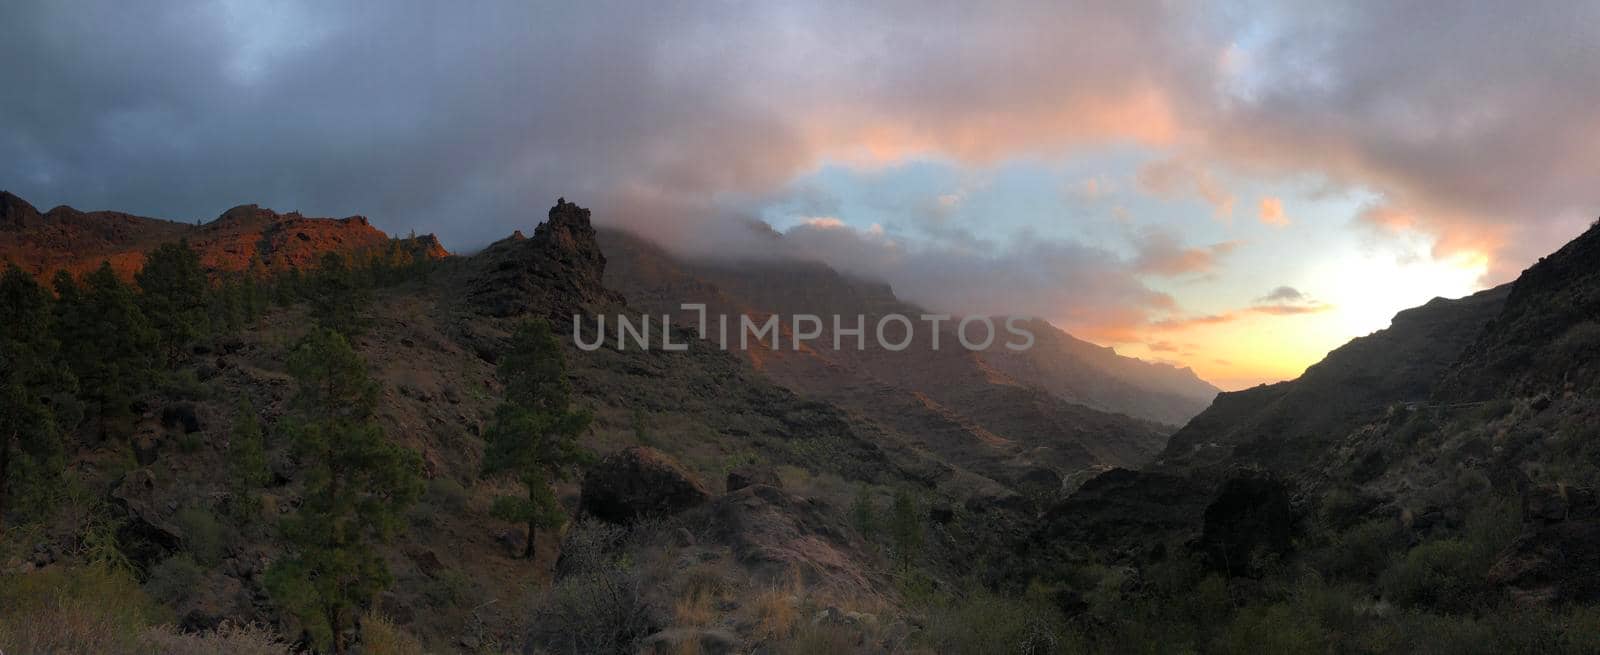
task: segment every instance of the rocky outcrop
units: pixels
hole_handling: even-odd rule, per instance
[[[1539,485],[1523,493],[1523,532],[1502,554],[1488,574],[1489,583],[1504,588],[1514,601],[1527,606],[1600,601],[1600,505],[1594,489],[1569,487],[1558,485]]]
[[[868,593],[872,588],[858,562],[864,559],[838,515],[822,502],[801,497],[772,486],[757,484],[737,490],[717,499],[712,509],[718,541],[729,544],[740,563],[771,581],[781,580],[783,576],[798,573],[815,583],[839,590]]]
[[[649,447],[635,446],[609,455],[587,471],[583,479],[580,504],[583,511],[600,519],[615,523],[627,523],[642,518],[672,515],[705,503],[711,497],[706,487],[689,471],[668,455]]]
[[[604,287],[602,280],[607,261],[596,241],[589,210],[561,199],[549,210],[548,219],[537,227],[532,238],[525,238],[520,231],[493,244],[476,258],[477,267],[466,291],[467,297],[479,312],[496,317],[507,317],[527,314],[542,315],[560,325],[569,324],[574,314],[583,314],[623,301],[620,295]]]
[[[340,219],[304,217],[296,211],[282,214],[251,204],[232,207],[208,223],[178,222],[107,211],[83,212],[67,206],[59,206],[41,215],[30,203],[10,193],[0,192],[0,257],[44,278],[61,269],[74,274],[84,274],[108,262],[118,274],[129,280],[143,266],[145,253],[164,243],[185,239],[199,253],[203,267],[212,274],[247,271],[255,260],[268,273],[298,268],[312,268],[326,252],[355,253],[388,247],[392,240],[360,215]],[[415,257],[439,259],[449,255],[432,235],[399,242]]]
[[[1250,575],[1259,572],[1258,565],[1267,562],[1276,561],[1291,550],[1294,538],[1298,532],[1298,518],[1293,507],[1290,489],[1284,481],[1270,474],[1252,471],[1241,471],[1226,480],[1204,512],[1202,533],[1197,544],[1206,562],[1214,569],[1235,576]]]

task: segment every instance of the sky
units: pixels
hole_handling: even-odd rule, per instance
[[[1600,211],[1600,4],[1575,2],[1350,3],[1198,2],[1011,3],[519,2],[24,2],[0,4],[0,186],[44,208],[58,204],[202,221],[244,202],[324,216],[365,215],[388,232],[436,232],[451,250],[468,251],[537,222],[560,195],[593,209],[596,222],[630,229],[690,255],[765,256],[746,222],[759,219],[785,235],[786,248],[892,285],[901,296],[944,312],[1038,316],[1125,354],[1187,366],[1225,390],[1294,377],[1348,339],[1385,327],[1396,310],[1497,285],[1582,231]]]

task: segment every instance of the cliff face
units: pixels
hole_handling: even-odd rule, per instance
[[[525,238],[520,231],[493,244],[473,258],[474,270],[465,294],[476,310],[495,318],[529,313],[542,314],[557,326],[570,325],[574,314],[590,313],[621,303],[622,296],[606,288],[603,281],[607,261],[597,241],[588,210],[562,199],[549,210],[547,220],[536,227],[532,238]]]
[[[256,259],[267,273],[314,267],[317,259],[327,252],[358,252],[388,245],[390,236],[371,226],[366,216],[355,216],[339,219],[305,217],[294,211],[282,214],[253,205],[242,205],[227,210],[212,221],[197,225],[107,211],[84,212],[62,205],[42,214],[30,204],[13,194],[0,191],[0,260],[10,261],[44,278],[59,270],[81,275],[107,262],[127,280],[143,265],[145,253],[164,243],[186,239],[200,255],[203,267],[213,273],[246,271]],[[437,259],[450,255],[433,236],[418,237],[411,245],[412,255]]]

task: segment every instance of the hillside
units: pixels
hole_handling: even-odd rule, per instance
[[[1600,597],[1600,560],[1592,544],[1600,532],[1600,432],[1593,374],[1600,359],[1593,327],[1600,227],[1594,227],[1510,283],[1456,300],[1439,299],[1397,314],[1389,327],[1338,348],[1296,380],[1225,394],[1178,432],[1149,470],[1104,473],[1049,510],[1033,533],[1013,544],[1020,556],[1010,570],[1054,568],[1070,578],[1111,565],[1145,579],[1139,590],[1078,608],[1091,623],[1153,603],[1181,603],[1204,613],[1206,585],[1231,595],[1233,623],[1225,629],[1145,615],[1136,631],[1182,630],[1188,643],[1214,644],[1289,632],[1333,650],[1404,652],[1446,644],[1468,652],[1591,652],[1593,646],[1565,635],[1589,620]],[[1103,638],[1140,639],[1126,625],[1102,630]],[[1326,615],[1330,603],[1355,611]]]
[[[22,198],[0,190],[0,261],[12,262],[46,280],[58,269],[82,276],[107,261],[126,280],[143,266],[145,254],[160,244],[186,239],[199,254],[203,265],[211,274],[248,271],[256,260],[262,275],[313,267],[323,252],[355,253],[387,245],[391,239],[361,216],[334,219],[305,217],[296,212],[281,214],[249,204],[231,208],[208,223],[192,224],[107,211],[84,212],[63,205],[42,213]],[[407,244],[417,257],[437,259],[450,254],[429,234]]]
[[[277,564],[302,554],[293,520],[318,504],[324,460],[305,448],[307,343],[339,324],[372,387],[370,418],[379,445],[412,455],[420,492],[373,551],[385,575],[373,596],[348,609],[344,639],[354,652],[447,652],[987,652],[995,643],[1028,645],[1029,652],[1238,652],[1241,643],[1338,652],[1416,652],[1444,642],[1456,650],[1584,652],[1600,594],[1600,404],[1592,385],[1600,350],[1593,336],[1597,227],[1504,286],[1399,312],[1389,327],[1341,346],[1296,380],[1221,395],[1168,440],[1161,425],[1097,407],[1127,401],[1153,412],[1177,412],[1209,387],[1184,370],[1137,362],[1037,323],[1037,354],[975,354],[959,348],[867,348],[793,347],[724,350],[698,336],[683,302],[704,302],[711,314],[921,314],[886,288],[804,261],[686,261],[624,234],[594,229],[587,209],[559,200],[539,223],[469,256],[448,256],[430,240],[390,240],[357,219],[311,219],[244,206],[201,226],[59,208],[41,215],[9,195],[0,246],[31,268],[7,277],[0,297],[20,318],[0,332],[7,408],[6,466],[15,483],[0,496],[0,647],[10,651],[175,652],[273,652],[331,644],[284,593]],[[502,502],[525,483],[485,468],[510,388],[501,366],[516,357],[523,325],[548,320],[574,407],[593,418],[576,442],[594,456],[552,478],[553,523],[533,528],[507,515]],[[91,331],[117,321],[140,334],[170,328],[172,308],[151,298],[169,278],[135,290],[103,274],[56,299],[27,285],[45,270],[95,268],[90,255],[44,247],[69,242],[128,264],[171,266],[136,249],[187,238],[205,284],[249,253],[274,304],[251,303],[245,319],[212,322],[170,353],[135,335]],[[591,330],[596,316],[673,315],[672,340],[684,350],[572,344],[572,316]],[[402,267],[356,258],[302,271],[323,255],[399,247],[429,253]],[[241,477],[241,449],[259,425],[259,471]],[[367,503],[401,492],[381,486],[358,491]],[[140,344],[148,353],[105,348],[95,340]],[[108,313],[77,325],[81,302]]]
[[[1142,388],[1117,376],[1153,372],[1155,367],[1093,349],[1098,360],[1081,355],[1078,340],[1036,321],[1036,349],[1016,354],[998,347],[983,353],[960,348],[952,325],[942,326],[940,349],[925,335],[903,351],[891,352],[870,338],[859,351],[849,338],[833,349],[833,325],[826,320],[816,341],[800,349],[760,347],[741,353],[763,374],[794,391],[835,404],[921,445],[953,464],[1011,483],[1043,467],[1064,478],[1107,466],[1140,466],[1163,445],[1165,431],[1148,416],[1180,418],[1183,407],[1199,407],[1194,397],[1210,386],[1191,376],[1186,399],[1164,389]],[[606,280],[629,298],[630,304],[653,315],[670,314],[679,325],[697,326],[698,313],[679,309],[682,303],[704,303],[709,315],[792,316],[799,313],[843,317],[842,327],[852,325],[859,314],[869,326],[888,313],[916,317],[929,312],[898,299],[886,285],[848,278],[819,263],[793,260],[685,261],[623,232],[602,231],[599,240],[612,257]],[[1105,397],[1077,390],[1116,389],[1125,402],[1097,402]],[[1126,410],[1124,416],[1113,412],[1110,405]]]

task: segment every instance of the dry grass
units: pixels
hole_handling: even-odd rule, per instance
[[[722,571],[710,565],[699,565],[685,572],[677,597],[673,604],[673,612],[675,624],[681,626],[704,627],[714,622],[717,617],[715,606],[716,601],[727,594],[731,588]]]
[[[756,596],[753,605],[757,622],[755,633],[758,638],[767,639],[786,639],[794,633],[801,617],[801,601],[804,589],[798,574],[793,574],[785,583],[765,589]]]
[[[161,618],[161,609],[142,592],[136,582],[128,574],[94,567],[56,569],[0,577],[0,650],[16,653],[131,653],[139,650],[139,637],[147,627]]]
[[[675,601],[673,605],[674,624],[681,626],[703,627],[713,622],[717,616],[713,607],[714,596],[703,592],[695,592],[688,596],[682,597]]]
[[[231,655],[286,655],[290,652],[289,648],[277,635],[266,629],[256,626],[235,626],[225,623],[214,631],[196,635],[179,633],[171,626],[162,626],[149,629],[141,640],[141,651],[166,655],[209,655],[226,652]]]
[[[362,652],[371,655],[421,655],[425,651],[420,641],[386,617],[369,611],[361,620]]]

